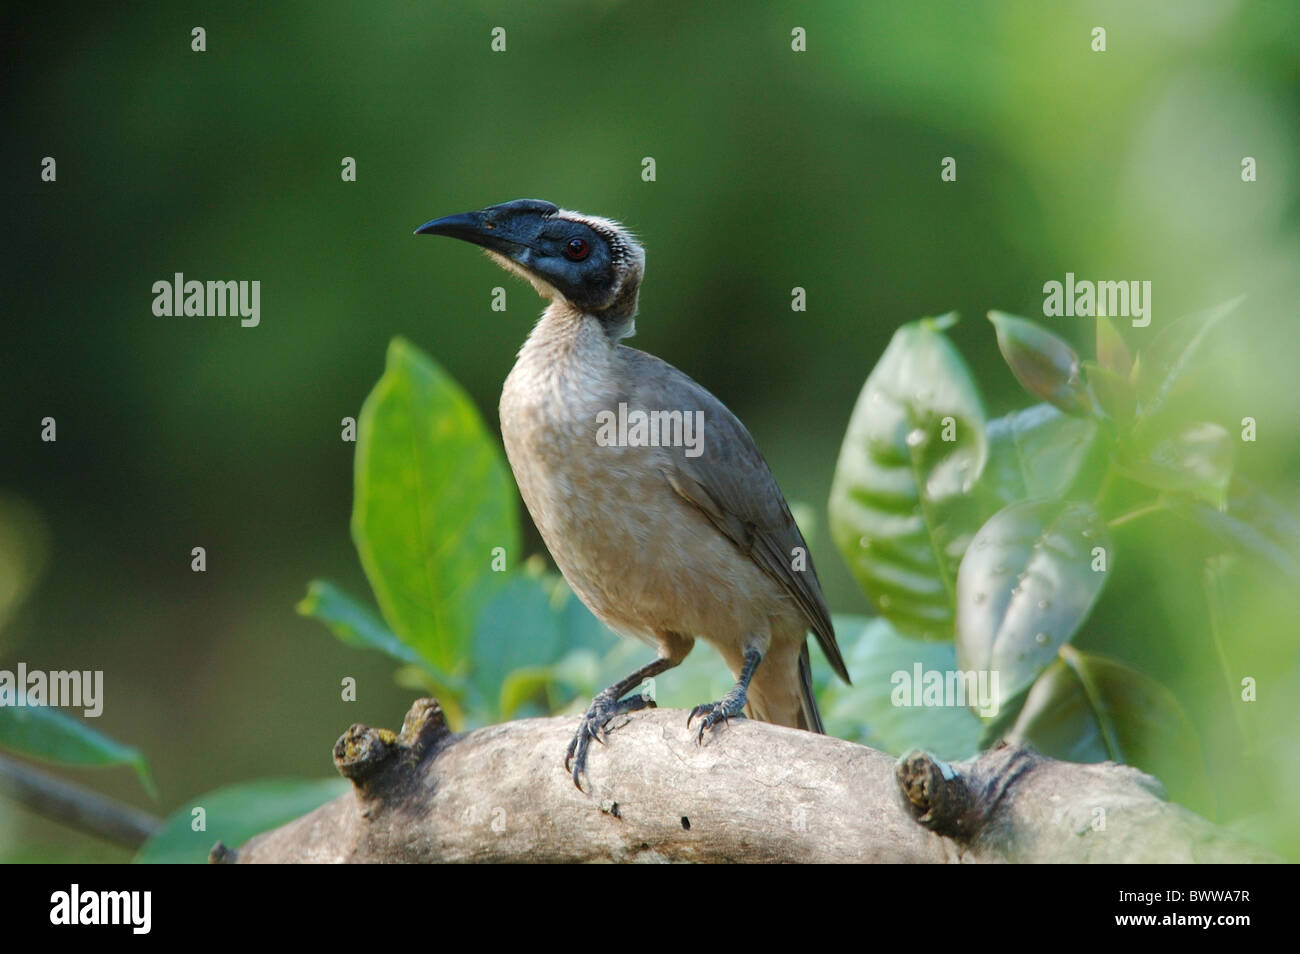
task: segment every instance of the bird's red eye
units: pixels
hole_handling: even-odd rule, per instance
[[[586,258],[589,252],[588,244],[582,238],[574,238],[569,240],[564,249],[564,253],[565,257],[572,261],[580,261]]]

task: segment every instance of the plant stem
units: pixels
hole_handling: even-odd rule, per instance
[[[1243,742],[1249,754],[1253,755],[1257,740],[1248,727],[1237,699],[1238,688],[1233,681],[1222,636],[1227,620],[1227,598],[1223,557],[1212,557],[1206,560],[1204,575],[1209,615],[1209,629],[1227,691],[1227,697]]]
[[[1116,473],[1113,463],[1108,465],[1093,501],[1094,509],[1100,509],[1102,503],[1106,496],[1111,490],[1114,484]]]
[[[1156,500],[1156,501],[1133,510],[1112,519],[1108,522],[1108,526],[1112,529],[1151,513],[1166,509],[1162,500]]]
[[[162,821],[154,815],[41,771],[28,765],[0,755],[0,791],[8,795],[35,813],[128,848],[137,848],[162,827]]]

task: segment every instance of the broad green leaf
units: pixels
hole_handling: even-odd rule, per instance
[[[597,692],[649,659],[629,663],[626,671],[616,673],[607,665],[602,669],[601,659],[616,649],[645,655],[647,647],[639,642],[620,639],[600,622],[571,590],[561,576],[526,566],[488,606],[480,619],[473,654],[475,665],[472,678],[478,698],[495,701],[494,714],[496,718],[510,718],[518,706],[544,689],[552,704],[564,705],[578,696],[584,704]],[[600,684],[602,674],[609,678]]]
[[[996,502],[994,509],[1028,498],[1063,496],[1073,485],[1092,452],[1098,427],[1093,419],[1067,416],[1050,404],[1042,403],[989,421],[986,429],[989,451],[981,486]]]
[[[936,679],[947,681],[957,668],[952,643],[917,640],[899,634],[885,619],[835,616],[835,625],[846,663],[855,681],[851,687],[831,679],[818,695],[827,732],[898,756],[914,747],[925,749],[944,759],[960,759],[976,752],[982,724],[960,699],[942,698],[943,705],[935,705],[933,695],[926,696],[926,685]]]
[[[969,516],[970,494],[984,468],[987,452],[982,401],[965,363],[942,331],[956,319],[947,317],[908,324],[899,329],[866,382],[851,417],[834,476],[829,505],[832,534],[838,548],[877,610],[905,634],[936,639],[952,638],[956,568],[979,518]]]
[[[8,702],[0,707],[0,747],[31,757],[55,764],[78,767],[129,766],[134,770],[142,785],[151,797],[157,798],[157,791],[144,756],[138,749],[119,742],[93,729],[82,719],[46,705],[17,705]]]
[[[1140,411],[1146,417],[1155,417],[1175,396],[1206,382],[1199,382],[1201,368],[1199,360],[1211,331],[1237,308],[1243,296],[1210,309],[1180,318],[1161,330],[1141,355],[1141,367],[1135,375]]]
[[[620,637],[605,626],[569,588],[562,578],[554,578],[555,598],[561,618],[566,650],[587,649],[602,655],[608,651],[613,644],[619,641]]]
[[[1089,504],[1049,500],[1015,503],[998,512],[980,529],[963,559],[958,578],[956,656],[960,669],[998,671],[1001,703],[1009,700],[1037,677],[1056,657],[1058,648],[1070,640],[1086,617],[1101,590],[1109,569],[1110,545],[1105,524]]]
[[[471,668],[469,678],[481,706],[486,706],[494,717],[505,717],[502,703],[507,676],[517,670],[542,668],[558,661],[568,648],[563,638],[561,614],[553,607],[551,594],[541,578],[514,572],[485,606],[477,622],[474,639],[470,648]]]
[[[1237,550],[1260,558],[1293,580],[1300,581],[1300,520],[1255,486],[1238,477],[1231,482],[1223,510],[1195,497],[1176,495],[1168,498],[1168,505],[1174,512],[1197,523]]]
[[[1098,364],[1113,374],[1128,380],[1131,374],[1133,364],[1130,352],[1112,319],[1105,316],[1101,316],[1096,319],[1096,359]]]
[[[210,851],[218,840],[235,850],[255,835],[278,827],[349,791],[351,784],[344,778],[319,780],[266,779],[236,784],[211,791],[188,802],[169,817],[161,830],[142,847],[134,860],[139,863],[206,863]],[[195,831],[195,808],[202,808],[205,830]]]
[[[1035,397],[1049,402],[1071,415],[1085,415],[1091,412],[1091,402],[1080,376],[1080,362],[1077,353],[1064,339],[1028,320],[997,311],[992,311],[987,315],[995,328],[1000,351],[1018,381]]]
[[[503,680],[498,703],[499,718],[504,721],[517,717],[520,708],[536,697],[547,697],[554,682],[554,669],[551,665],[542,667],[524,667],[513,671]],[[549,714],[545,710],[537,714]]]
[[[1148,422],[1146,426],[1140,426],[1130,441],[1126,441],[1116,459],[1117,466],[1133,479],[1158,490],[1193,493],[1215,502],[1221,499],[1231,477],[1235,446],[1227,431],[1220,425],[1210,422],[1197,422],[1166,431],[1154,426],[1156,422]]]
[[[645,644],[620,638],[608,630],[572,592],[561,577],[525,565],[489,603],[480,618],[473,650],[473,667],[470,674],[469,721],[479,724],[514,717],[521,706],[544,695],[552,711],[580,705],[584,709],[594,694],[653,658]]]
[[[1172,692],[1152,679],[1113,660],[1062,646],[1059,655],[1035,682],[1008,737],[1031,744],[1047,756],[1075,762],[1117,761],[1131,764],[1161,779],[1175,800],[1206,810],[1206,780],[1198,736]]]
[[[330,582],[317,580],[309,584],[307,595],[296,605],[296,611],[302,615],[316,618],[326,624],[339,640],[350,646],[380,651],[400,662],[429,670],[429,664],[424,658],[396,637],[378,615]]]
[[[490,571],[494,548],[504,548],[507,560],[516,560],[520,549],[516,499],[501,453],[466,394],[441,368],[400,337],[390,344],[385,372],[363,405],[359,420],[352,529],[361,561],[382,612],[394,633],[444,674],[454,674],[466,665],[475,622],[496,581]]]

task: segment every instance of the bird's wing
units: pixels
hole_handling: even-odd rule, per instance
[[[849,677],[835,638],[833,626],[806,543],[769,468],[746,428],[724,404],[693,380],[659,358],[622,346],[619,351],[634,367],[626,379],[636,382],[628,406],[647,409],[704,411],[703,451],[693,458],[680,451],[667,458],[665,477],[677,494],[698,508],[714,525],[786,591],[800,609],[835,672],[848,683]],[[801,548],[807,569],[793,569],[796,548]]]

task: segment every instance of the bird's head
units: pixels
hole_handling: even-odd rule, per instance
[[[627,230],[611,220],[560,209],[552,203],[530,199],[520,199],[476,211],[437,218],[416,229],[416,234],[448,235],[483,247],[497,263],[529,280],[545,299],[562,299],[583,313],[596,317],[612,329],[629,328],[635,312],[644,263],[644,250]]]

